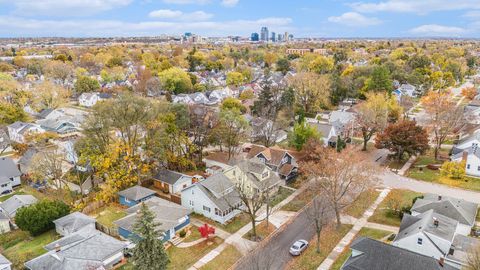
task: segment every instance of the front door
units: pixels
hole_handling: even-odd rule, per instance
[[[170,235],[170,239],[173,239],[175,236],[175,229],[173,228],[169,230]]]

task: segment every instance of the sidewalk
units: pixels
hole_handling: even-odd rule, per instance
[[[243,234],[244,235],[249,232],[252,228],[251,222],[242,227],[236,232],[224,238],[226,241],[200,259],[191,267],[187,270],[195,270],[199,269],[207,263],[214,259],[216,257],[226,248],[228,244],[232,245],[243,255],[247,254],[249,251],[253,250],[258,243],[243,238]],[[297,195],[301,193],[309,187],[308,183],[297,190],[288,197],[282,201],[272,208],[273,214],[270,215],[269,220],[273,224],[278,228],[289,220],[293,213],[289,213],[285,211],[277,211],[282,207],[292,201]],[[259,212],[256,219],[261,220],[266,218],[266,210],[264,206]],[[222,238],[224,237],[218,236]]]
[[[411,156],[409,159],[404,165],[398,172],[399,175],[403,176],[407,171],[413,164],[416,161],[417,157],[417,156]]]
[[[358,233],[367,223],[368,218],[373,215],[375,210],[388,194],[390,191],[390,189],[384,189],[376,200],[365,212],[361,218],[356,221],[352,229],[348,232],[327,257],[316,270],[327,270],[331,267],[338,257],[343,251],[351,242]]]

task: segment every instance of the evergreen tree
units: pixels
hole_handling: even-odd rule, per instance
[[[170,261],[165,251],[162,241],[159,239],[160,235],[156,229],[159,224],[154,222],[154,214],[150,211],[145,203],[142,203],[138,217],[134,225],[134,233],[140,237],[137,240],[136,245],[133,251],[132,261],[135,269],[142,270],[163,270],[167,269],[167,266]]]

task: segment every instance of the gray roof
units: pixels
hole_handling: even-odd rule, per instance
[[[333,125],[326,123],[322,123],[316,122],[318,123],[310,123],[312,122],[308,123],[310,126],[315,127],[320,134],[321,137],[325,138],[329,135],[332,128],[334,128]]]
[[[252,159],[240,161],[237,165],[245,174],[248,178],[258,189],[263,190],[268,189],[280,183],[281,179],[266,165],[258,159],[252,157]],[[259,179],[255,174],[262,174],[266,168],[269,172],[269,177],[266,179]]]
[[[174,227],[178,224],[179,219],[188,215],[191,211],[185,207],[163,199],[156,197],[152,197],[144,202],[148,207],[150,211],[152,211],[155,216],[155,222],[160,224],[156,227],[160,232],[166,231]],[[143,204],[138,204],[131,207],[125,211],[129,214],[125,217],[114,222],[117,226],[129,231],[133,231],[133,227],[135,223],[137,218],[137,214]]]
[[[446,263],[442,267],[436,259],[413,252],[397,247],[375,240],[368,238],[360,237],[355,240],[350,247],[350,248],[360,253],[354,257],[351,256],[344,264],[341,269],[344,270],[424,270],[451,270],[456,269]]]
[[[5,264],[11,265],[11,262],[1,254],[0,255],[0,265],[7,265]]]
[[[259,160],[251,159],[247,160],[243,160],[239,161],[236,165],[244,172],[246,173],[251,172],[258,174],[261,174],[267,167],[264,163]]]
[[[150,189],[140,186],[137,185],[118,192],[118,195],[122,196],[130,200],[137,201],[143,199],[156,193],[156,192]]]
[[[410,236],[418,233],[429,234],[433,235],[439,238],[447,241],[452,242],[454,237],[458,221],[454,220],[450,218],[434,212],[434,210],[429,210],[425,212],[416,216],[412,216],[407,214],[403,216],[402,222],[400,226],[399,232],[396,237],[394,241],[397,241]],[[438,220],[438,226],[434,226],[434,220]],[[435,238],[426,237],[434,242]],[[441,251],[445,253],[442,249]]]
[[[201,191],[222,211],[225,211],[240,203],[241,201],[239,194],[235,188],[233,183],[222,173],[217,173],[200,182],[196,184]]]
[[[450,218],[458,221],[459,223],[464,224],[471,226],[475,225],[475,220],[477,213],[478,204],[466,201],[462,199],[458,199],[450,197],[435,195],[437,194],[425,194],[423,199],[417,199],[414,205],[412,206],[411,211],[415,211],[421,213],[425,212],[432,209],[437,213]]]
[[[478,133],[475,133],[458,141],[457,145],[466,143],[467,142],[474,140],[480,140],[480,133],[476,132]]]
[[[165,182],[171,185],[175,184],[178,180],[184,176],[189,177],[189,176],[182,174],[178,172],[173,171],[169,170],[163,169],[159,171],[158,171],[156,175],[153,178],[156,180],[163,182]]]
[[[448,260],[452,260],[462,264],[466,264],[468,261],[468,256],[473,249],[479,246],[480,246],[480,240],[476,238],[470,237],[465,236],[460,234],[457,234],[454,239],[452,244],[453,254],[447,254],[447,258]]]
[[[25,263],[26,267],[32,270],[66,270],[89,269],[101,266],[103,261],[115,254],[121,251],[126,247],[126,243],[120,241],[97,230],[82,230],[75,234],[66,237],[71,238],[76,237],[76,241],[70,241],[68,245],[60,246],[60,251],[51,250],[45,254],[35,258]]]
[[[462,150],[458,148],[454,147],[455,155],[452,151],[452,154],[451,159],[453,160],[464,157],[463,156],[463,153],[467,151],[468,155],[472,155],[472,154],[480,158],[480,151],[478,148],[478,146],[471,146],[467,148]]]
[[[77,231],[83,228],[87,225],[96,222],[94,218],[88,216],[80,212],[74,212],[69,214],[54,221],[53,221],[56,226],[59,226],[65,228],[70,233],[76,232]]]
[[[0,176],[3,176],[8,178],[12,177],[16,177],[21,176],[21,173],[16,165],[12,159],[8,157],[4,157],[0,158]]]
[[[14,217],[16,212],[19,208],[33,204],[37,202],[37,200],[34,196],[30,195],[15,195],[10,198],[1,203],[0,202],[0,207],[5,214],[12,218]]]

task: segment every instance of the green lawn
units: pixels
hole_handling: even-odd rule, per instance
[[[189,230],[190,230],[190,234],[189,235],[185,237],[184,242],[191,242],[200,239],[202,237],[199,231],[198,232],[198,227],[194,226],[191,226]]]
[[[397,201],[402,206],[412,206],[412,200],[416,197],[422,194],[413,191],[397,189],[393,189],[387,196],[380,204],[373,214],[368,220],[370,222],[383,224],[393,226],[400,226],[401,220],[398,216],[392,215],[388,208],[391,201]]]
[[[359,236],[367,237],[378,240],[380,240],[389,235],[392,234],[391,232],[380,230],[368,228],[362,228],[359,232],[356,237],[361,237]],[[339,270],[345,261],[350,257],[351,253],[349,246],[345,248],[345,249],[339,256],[335,262],[330,269],[331,270]]]
[[[369,190],[362,193],[357,200],[357,201],[345,209],[344,213],[348,215],[352,216],[356,218],[360,218],[370,205],[374,203],[374,202],[377,198],[379,196],[380,192],[375,190]]]
[[[10,260],[13,264],[15,269],[22,269],[23,264],[27,261],[32,259],[46,252],[46,251],[43,247],[48,244],[59,238],[59,235],[53,230],[47,232],[35,237],[31,237],[26,233],[18,230],[7,233],[1,236],[0,241],[2,248],[1,253]]]
[[[352,225],[343,225],[338,229],[336,229],[334,224],[327,227],[322,231],[320,239],[320,253],[316,253],[316,235],[309,241],[309,245],[305,251],[301,255],[294,258],[288,265],[287,269],[306,270],[312,270],[317,268],[333,249],[337,244],[347,233],[352,227]]]
[[[294,191],[288,188],[280,187],[278,193],[272,198],[270,202],[270,206],[273,207],[275,206],[292,194]]]
[[[303,207],[311,201],[314,195],[310,190],[306,189],[306,190],[299,194],[291,201],[287,204],[282,207],[281,210],[285,211],[289,211],[296,212],[303,208]]]
[[[172,270],[176,270],[187,269],[197,262],[201,258],[209,252],[221,244],[223,240],[217,237],[215,237],[208,241],[204,241],[194,246],[187,248],[180,248],[173,246],[167,249],[167,253],[170,259],[170,263],[166,269]]]
[[[230,233],[234,233],[247,224],[251,221],[248,215],[244,213],[241,213],[231,220],[228,224],[224,225],[221,224],[203,216],[195,213],[194,213],[190,216],[197,219],[201,221],[219,228]]]
[[[110,228],[114,226],[113,222],[117,220],[126,216],[127,215],[124,209],[118,205],[114,204],[107,206],[99,209],[93,214],[97,220],[97,222],[105,226]]]
[[[233,246],[232,245],[228,245],[219,255],[202,267],[199,269],[204,270],[209,270],[228,269],[239,259],[242,257],[241,253]]]

